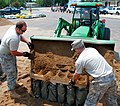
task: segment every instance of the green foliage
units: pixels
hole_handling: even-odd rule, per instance
[[[24,4],[26,0],[0,0],[0,8],[3,8],[7,6],[11,6],[18,7],[25,6],[25,4]]]
[[[7,6],[8,5],[9,5],[10,0],[3,0]],[[0,1],[1,1],[2,0],[0,0]]]
[[[2,8],[6,6],[10,6],[8,5],[16,7],[21,7],[21,6],[25,7],[25,2],[31,2],[34,0],[0,0],[0,7],[2,7]],[[62,6],[67,3],[68,3],[69,0],[36,0],[35,2],[40,6],[49,6],[56,5],[57,4]]]
[[[43,3],[43,0],[36,0],[36,2],[40,7]]]
[[[69,0],[55,0],[55,3],[57,3],[61,5],[63,5],[67,3],[68,3]]]
[[[2,8],[6,6],[8,4],[4,1],[6,0],[0,0],[0,8]]]
[[[21,7],[21,6],[25,7],[25,0],[11,0],[11,6],[16,7]]]
[[[53,0],[43,0],[43,2],[42,6],[51,6]]]
[[[50,6],[58,4],[58,5],[62,5],[62,6],[67,3],[68,3],[69,0],[36,0],[36,3],[41,6]]]
[[[20,4],[17,0],[16,2],[12,2],[11,6],[14,7],[18,8],[19,6],[20,8]]]

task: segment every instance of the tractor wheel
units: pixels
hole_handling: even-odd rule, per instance
[[[109,28],[105,28],[105,30],[103,40],[110,40],[110,29]]]

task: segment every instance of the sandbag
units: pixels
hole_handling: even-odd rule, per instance
[[[50,84],[44,81],[41,81],[41,96],[42,98],[47,100],[48,96],[48,85]]]
[[[48,93],[48,100],[53,102],[57,102],[57,88],[55,83],[50,83],[48,87],[49,92]]]
[[[76,101],[76,106],[83,106],[86,99],[88,93],[88,89],[86,88],[80,88],[76,87],[76,91],[75,92],[76,96],[75,103]]]
[[[58,97],[57,95],[58,101],[58,103],[64,103],[66,99],[66,92],[67,88],[66,85],[61,84],[57,84],[57,91]]]
[[[41,81],[39,80],[37,80],[31,79],[32,85],[31,83],[32,87],[32,92],[35,97],[40,98],[40,97],[41,93],[40,95],[41,90],[40,89],[40,85]]]
[[[68,85],[67,88],[67,93],[66,97],[67,95],[67,100],[65,106],[75,106],[75,87],[71,85]]]

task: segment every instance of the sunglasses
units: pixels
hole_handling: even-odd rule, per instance
[[[27,30],[22,30],[20,27],[19,31],[20,29],[23,33],[24,32]]]
[[[23,30],[21,29],[22,32],[25,32],[27,30]]]

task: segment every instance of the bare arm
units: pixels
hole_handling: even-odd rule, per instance
[[[22,36],[21,35],[21,39],[19,39],[23,42],[28,43],[29,41]]]

